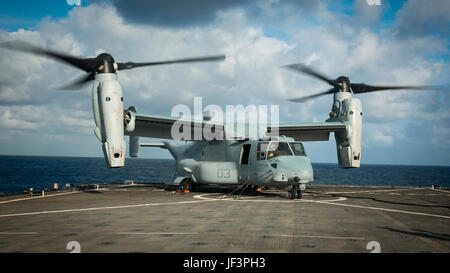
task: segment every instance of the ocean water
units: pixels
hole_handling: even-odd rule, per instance
[[[107,169],[103,158],[65,157],[12,156],[0,156],[0,193],[8,194],[22,192],[31,187],[37,190],[51,188],[53,183],[58,183],[60,187],[67,183],[77,185],[91,183],[107,183],[122,182],[126,180],[143,183],[167,182],[172,179],[176,161],[168,159],[145,159],[127,158],[125,167],[121,168]],[[373,165],[367,164],[355,169],[340,169],[337,164],[313,163],[314,174],[315,178],[313,184],[344,185],[409,186],[420,186],[427,187],[433,185],[450,186],[450,167],[444,166],[416,166],[394,165]]]

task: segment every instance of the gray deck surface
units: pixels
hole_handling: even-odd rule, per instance
[[[0,197],[0,252],[71,252],[65,248],[70,241],[79,242],[82,252],[174,252],[191,253],[234,252],[353,252],[368,253],[367,245],[371,240],[379,243],[381,252],[450,252],[450,192],[443,190],[433,190],[429,188],[323,186],[310,184],[301,200],[289,200],[285,191],[265,190],[257,194],[226,195],[234,189],[227,187],[201,187],[198,191],[185,194],[164,190],[162,186],[146,185],[110,185],[99,190],[50,193],[45,197],[31,199],[24,195]]]

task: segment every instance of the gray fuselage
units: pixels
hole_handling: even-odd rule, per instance
[[[165,145],[177,161],[177,174],[179,178],[186,177],[192,178],[193,182],[203,184],[241,184],[283,188],[297,184],[305,184],[313,180],[313,171],[310,160],[306,155],[302,144],[292,138],[281,136],[274,141],[266,140],[227,140],[205,141],[165,141]]]

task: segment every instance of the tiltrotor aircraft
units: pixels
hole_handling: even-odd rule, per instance
[[[333,94],[333,103],[329,118],[325,122],[267,126],[266,136],[259,139],[235,138],[189,140],[173,140],[171,131],[175,123],[182,121],[183,129],[195,134],[196,130],[203,130],[208,127],[217,134],[226,136],[228,132],[223,124],[215,124],[207,119],[198,121],[139,114],[133,106],[124,111],[122,89],[117,76],[117,71],[145,66],[192,62],[225,60],[225,55],[157,62],[137,63],[132,62],[116,63],[111,54],[103,53],[94,58],[79,58],[41,48],[22,41],[11,41],[0,44],[4,48],[28,52],[53,58],[83,70],[89,74],[63,88],[80,88],[84,83],[94,80],[92,90],[92,102],[95,125],[94,134],[101,141],[106,165],[111,168],[124,166],[126,151],[125,135],[129,135],[129,156],[138,157],[139,146],[161,147],[169,150],[175,159],[177,167],[173,182],[191,188],[198,184],[230,184],[257,187],[275,187],[289,190],[289,198],[301,198],[306,185],[314,179],[311,163],[305,152],[302,141],[328,141],[330,132],[334,133],[336,144],[338,163],[341,168],[360,168],[361,152],[362,105],[360,99],[352,97],[352,93],[356,94],[391,89],[431,89],[427,86],[374,86],[361,83],[351,83],[347,77],[341,76],[334,80],[328,78],[312,69],[300,64],[289,65],[285,67],[325,81],[333,87],[321,93],[292,100],[298,103],[324,94]],[[139,137],[145,137],[165,139],[162,143],[140,143]],[[279,132],[274,136],[272,132]]]

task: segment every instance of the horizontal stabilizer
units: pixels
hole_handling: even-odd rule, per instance
[[[143,147],[157,147],[166,148],[166,147],[165,143],[157,142],[159,143],[140,143],[140,146]]]

